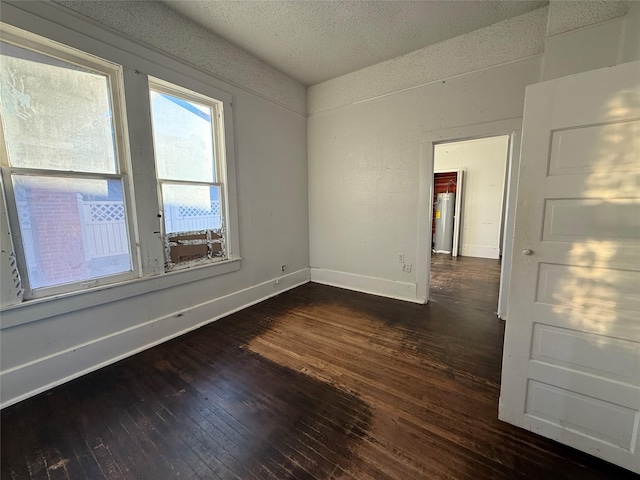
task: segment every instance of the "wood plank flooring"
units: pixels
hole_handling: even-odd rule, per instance
[[[442,301],[473,306],[493,312],[497,311],[501,264],[499,260],[461,256],[455,257],[444,254],[432,254],[432,266],[430,278],[430,294]]]
[[[444,260],[440,266],[434,261],[432,300],[429,305],[419,305],[313,284],[303,286],[4,410],[1,419],[1,479],[175,479],[179,478],[302,479],[620,479],[638,477],[599,460],[498,421],[497,417],[503,325],[495,316],[496,292],[487,279],[495,264]],[[479,292],[491,289],[492,299]]]

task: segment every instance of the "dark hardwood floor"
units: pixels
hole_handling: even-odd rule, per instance
[[[629,472],[497,420],[503,323],[495,317],[497,264],[462,260],[434,262],[432,301],[427,305],[419,305],[313,284],[303,286],[4,410],[1,419],[1,478],[144,479],[207,478],[273,479],[603,479],[635,478]]]
[[[430,281],[430,295],[441,301],[467,305],[493,312],[497,311],[501,264],[500,260],[460,256],[456,257],[444,254],[433,254]]]

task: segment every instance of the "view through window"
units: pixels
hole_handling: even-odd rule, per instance
[[[28,282],[32,290],[80,282],[131,271],[133,269],[121,172],[116,141],[112,96],[112,78],[109,72],[100,71],[95,65],[87,66],[82,58],[73,58],[73,63],[3,42],[0,46],[1,116],[4,136],[3,181],[15,206]]]
[[[107,285],[172,271],[238,259],[237,232],[234,195],[229,199],[229,182],[233,181],[233,150],[227,163],[225,136],[232,136],[232,125],[225,134],[224,122],[225,106],[230,106],[231,95],[201,83],[196,92],[134,70],[136,77],[129,76],[123,66],[2,23],[0,34],[0,174],[0,211],[6,215],[2,230],[11,236],[11,242],[3,242],[3,254],[12,261],[1,263],[2,275],[14,281],[18,299],[2,305]],[[212,268],[211,276],[239,268],[238,263]],[[179,82],[192,83],[191,78],[174,72]],[[151,124],[151,136],[137,127]],[[229,232],[229,214],[231,218],[235,234]],[[149,98],[148,109],[139,98]],[[129,130],[136,130],[136,137],[129,138]],[[154,155],[147,154],[153,144]]]
[[[225,259],[223,185],[220,180],[221,154],[217,144],[220,140],[219,102],[198,96],[194,93],[166,85],[153,83],[150,91],[154,142],[157,170],[163,207],[165,251],[165,265],[168,270],[178,267]]]

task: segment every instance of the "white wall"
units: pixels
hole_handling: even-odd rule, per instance
[[[310,87],[308,93],[309,190],[311,278],[316,281],[413,301],[425,301],[426,289],[418,288],[428,275],[426,268],[415,264],[421,253],[417,250],[424,220],[418,217],[420,195],[427,197],[422,176],[431,174],[420,160],[420,138],[438,138],[438,132],[522,117],[525,86],[541,81],[544,71],[542,64],[547,60],[546,76],[573,73],[623,61],[622,48],[634,53],[638,35],[623,17],[630,6],[624,2],[552,2],[551,6],[353,73]],[[501,318],[508,317],[507,282],[501,288]],[[397,260],[397,253],[404,253],[407,262],[414,264],[411,273],[404,272]],[[505,231],[505,250],[512,241],[512,231]],[[594,58],[590,58],[589,45],[600,44]],[[511,258],[503,258],[503,268],[509,271]],[[514,181],[510,197],[514,199],[517,188]],[[587,36],[589,41],[581,47],[579,39]]]
[[[415,51],[408,54],[308,87],[308,109],[311,114],[420,86],[436,81],[521,59],[543,53],[548,7],[544,7],[527,13],[466,34]]]
[[[66,295],[54,299],[34,300],[2,311],[0,329],[1,403],[5,406],[217,318],[242,307],[309,280],[306,117],[260,95],[226,83],[184,64],[174,64],[175,60],[96,26],[49,4],[46,12],[41,5],[19,2],[14,6],[4,3],[2,20],[125,65],[125,75],[134,75],[133,68],[190,81],[220,89],[232,95],[240,250],[241,259],[239,270],[213,276],[211,267],[165,275],[158,275],[92,292]],[[132,142],[134,157],[152,152],[152,145],[137,136]],[[128,120],[135,131],[136,116]],[[287,274],[280,272],[283,264],[287,264]],[[170,29],[172,25],[158,25],[158,28]],[[275,278],[282,276],[282,281],[276,285]]]
[[[640,2],[632,2],[629,10],[625,18],[624,23],[623,32],[621,38],[620,63],[627,62],[640,59]]]
[[[434,171],[443,171],[464,170],[462,198],[460,241],[460,255],[466,256],[498,259],[501,253],[501,226],[503,215],[503,207],[505,180],[509,142],[509,136],[502,136],[436,145],[434,151]]]
[[[539,81],[547,9],[489,29],[394,62],[391,77],[383,64],[308,89],[312,117],[304,118],[305,87],[181,18],[157,2],[62,2],[67,6],[92,17],[93,21],[67,11],[47,12],[33,2],[3,2],[3,20],[99,55],[132,61],[138,57],[164,56],[167,70],[177,58],[181,63],[173,72],[221,89],[233,96],[241,268],[222,275],[210,276],[205,268],[187,276],[179,273],[52,300],[34,301],[3,311],[0,320],[0,404],[7,405],[219,317],[262,298],[308,280],[309,250],[315,280],[418,301],[416,274],[420,139],[427,132],[521,117],[525,85]],[[624,32],[626,59],[637,52],[637,29],[627,21]],[[403,273],[396,257],[401,251],[414,266],[412,273]],[[289,274],[276,286],[281,264],[287,264]],[[31,12],[13,23],[15,8]],[[139,145],[136,154],[150,154],[150,145]],[[471,57],[464,46],[474,44]]]
[[[543,52],[548,8],[543,8],[526,14],[311,87],[308,91],[308,132],[311,277],[313,281],[419,302],[427,301],[428,256],[423,251],[430,249],[430,236],[425,235],[430,208],[426,208],[432,165],[425,166],[421,158],[421,140],[429,133],[458,127],[485,124],[522,117],[525,86],[539,81],[541,57]],[[404,253],[406,262],[412,264],[411,272],[403,271],[397,253]],[[508,133],[501,129],[496,134]]]
[[[640,59],[640,4],[636,2],[614,1],[575,1],[551,0],[549,7],[549,14],[544,52],[543,79],[547,80]]]
[[[618,18],[580,29],[558,34],[547,38],[545,42],[545,48],[543,74],[543,79],[548,80],[618,64],[618,55],[624,23],[624,18]]]
[[[80,15],[81,21],[86,22],[91,19],[100,27],[108,27],[194,66],[229,84],[238,86],[302,114],[306,114],[306,87],[297,81],[289,77],[237,46],[197,24],[183,17],[161,2],[154,1],[68,0],[54,0],[55,2]]]
[[[420,187],[420,141],[425,132],[519,117],[522,113],[525,85],[538,81],[540,68],[540,57],[533,57],[522,61],[461,76],[363,102],[312,115],[308,122],[309,170],[310,245],[312,280],[414,301],[423,301],[417,290],[416,266],[418,255],[418,215]],[[397,253],[404,253],[406,262],[413,265],[411,273],[403,272]]]

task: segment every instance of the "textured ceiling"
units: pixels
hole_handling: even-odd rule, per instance
[[[181,1],[164,1],[169,7],[239,46],[293,78],[307,85],[312,85],[410,52],[527,12],[545,5],[548,1],[353,1],[235,1],[197,0]]]

